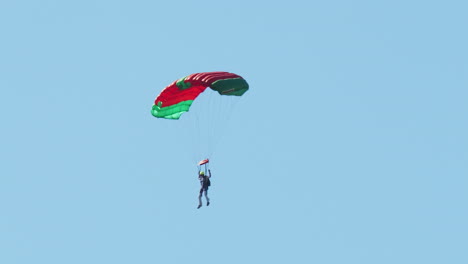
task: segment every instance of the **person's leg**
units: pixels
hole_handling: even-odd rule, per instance
[[[198,207],[197,208],[197,209],[201,207],[202,205],[202,197],[203,189],[201,189],[198,197],[199,203]]]
[[[205,189],[204,191],[205,197],[207,201],[207,206],[209,206],[210,202],[209,198],[207,194],[208,193],[208,189]]]

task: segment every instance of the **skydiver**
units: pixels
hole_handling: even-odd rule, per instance
[[[203,171],[199,171],[198,175],[200,182],[201,186],[198,198],[199,200],[199,204],[197,208],[198,210],[202,205],[202,194],[204,193],[207,202],[207,206],[211,205],[210,204],[210,201],[208,196],[207,195],[208,189],[210,185],[211,172],[212,171],[208,170],[208,175],[207,177]]]

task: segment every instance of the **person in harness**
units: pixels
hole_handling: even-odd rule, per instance
[[[199,171],[198,175],[200,182],[201,186],[198,198],[199,200],[199,204],[197,208],[198,210],[202,205],[202,196],[204,193],[207,203],[206,205],[208,206],[210,205],[210,201],[208,195],[207,196],[208,189],[211,184],[210,181],[211,176],[211,172],[212,171],[208,170],[208,175],[204,175],[206,174],[202,171]]]

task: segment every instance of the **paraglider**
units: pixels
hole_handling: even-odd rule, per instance
[[[216,100],[223,100],[227,97],[241,97],[249,88],[248,83],[240,76],[236,74],[227,72],[204,72],[189,75],[173,82],[161,91],[155,100],[150,113],[155,117],[165,119],[174,120],[185,119],[181,117],[192,108],[192,104],[200,100],[199,95],[208,93],[213,94]],[[202,142],[203,146],[195,148],[197,150],[203,149],[203,153],[201,153],[196,157],[197,159],[204,158],[199,163],[198,175],[201,185],[198,209],[202,204],[201,199],[203,192],[207,201],[208,206],[210,202],[207,193],[210,184],[211,172],[207,167],[209,162],[208,158],[213,149],[205,150],[208,146],[212,146],[221,133],[216,130],[221,127],[220,123],[226,121],[229,113],[223,112],[221,108],[228,108],[229,104],[222,101],[216,105],[220,108],[209,108],[202,111],[195,110],[193,116],[187,116],[187,119],[195,123],[194,128],[183,128],[190,131],[191,136],[195,135],[199,135],[199,139],[193,139],[197,142]],[[200,170],[203,165],[206,171]],[[203,102],[198,104],[203,107]],[[200,131],[194,131],[196,127]],[[208,87],[211,88],[206,91]],[[207,120],[206,124],[203,122]]]

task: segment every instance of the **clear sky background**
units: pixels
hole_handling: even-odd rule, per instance
[[[319,263],[324,264],[401,263],[468,263],[468,33],[467,1],[363,1],[253,1],[86,1],[5,1],[0,1],[0,116],[0,264],[197,263]],[[212,158],[213,183],[210,192],[212,205],[196,210],[199,184],[195,167],[181,134],[149,114],[154,99],[167,84],[193,72],[228,71],[244,76],[251,88],[238,103]]]

